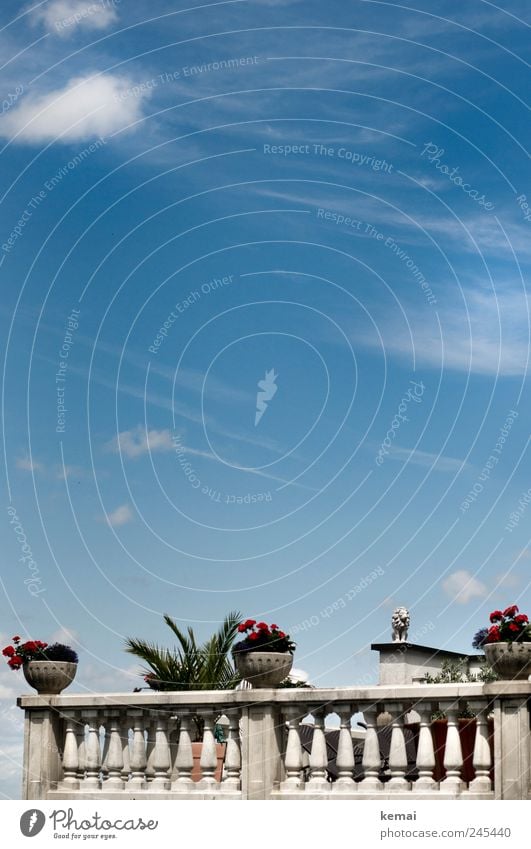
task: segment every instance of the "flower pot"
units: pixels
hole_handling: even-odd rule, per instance
[[[483,647],[488,665],[499,675],[502,680],[527,680],[531,672],[531,642],[499,642],[486,644]]]
[[[476,718],[464,718],[460,717],[457,721],[463,759],[463,764],[461,770],[461,778],[467,783],[473,780],[476,774],[473,765],[473,755],[475,739],[477,731]],[[442,781],[446,775],[446,771],[444,767],[444,760],[447,732],[447,718],[432,720],[431,729],[434,747],[435,765],[433,777],[436,782]],[[493,763],[493,720],[488,718],[488,736],[491,758]],[[491,770],[491,781],[494,775]]]
[[[75,677],[77,670],[77,663],[62,661],[37,661],[33,660],[23,664],[23,671],[27,682],[37,691],[39,695],[56,695],[60,693],[71,684]]]
[[[293,655],[288,652],[249,651],[245,652],[235,652],[233,656],[238,674],[255,688],[276,688],[288,676],[293,664]]]
[[[200,765],[203,743],[201,742],[192,742],[193,767],[191,777],[192,781],[199,782],[202,778],[202,770]],[[221,781],[226,748],[226,743],[216,743],[217,766],[214,775],[214,779],[219,782]]]

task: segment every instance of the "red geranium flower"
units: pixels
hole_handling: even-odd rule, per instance
[[[513,605],[508,607],[503,611],[503,616],[506,617],[514,617],[515,614],[519,612],[519,609],[517,605]]]
[[[514,623],[512,623],[508,625],[510,631],[515,632],[521,631],[518,625]]]
[[[15,650],[13,646],[8,646],[3,649],[2,654],[6,657],[11,657],[15,654]]]
[[[254,632],[250,634],[249,635],[248,639],[250,640],[254,640],[258,639],[259,635],[258,633]]]
[[[278,625],[276,624],[271,624],[271,630],[278,630]]]
[[[255,626],[260,630],[265,631],[269,630],[269,626],[264,622],[260,622]]]
[[[22,645],[21,648],[26,651],[33,652],[37,650],[37,644],[33,641],[28,641]]]
[[[494,610],[490,615],[490,619],[491,623],[493,623],[502,619],[503,615],[501,611],[499,610]]]
[[[42,649],[46,648],[48,644],[41,641],[35,641],[35,646],[36,644],[37,648]]]
[[[496,626],[492,626],[488,631],[487,642],[493,642],[500,641],[500,629]]]
[[[23,663],[23,662],[22,658],[17,655],[15,655],[8,660],[8,664],[11,668],[15,670],[19,668]]]
[[[15,643],[20,641],[20,636],[14,636],[13,638],[12,636],[12,641],[15,642]]]
[[[253,628],[256,623],[256,621],[251,619],[247,619],[245,623],[246,629]]]
[[[281,631],[278,632],[278,637],[281,638],[285,638],[286,636],[285,632]]]
[[[514,620],[516,623],[523,624],[528,622],[529,621],[527,615],[523,614],[518,614],[520,615],[515,616]]]
[[[246,631],[247,629],[245,623],[242,623],[238,625],[237,629],[239,633],[242,633]]]

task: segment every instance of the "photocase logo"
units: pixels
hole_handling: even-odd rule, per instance
[[[258,381],[257,385],[260,391],[257,394],[255,420],[255,427],[256,427],[267,409],[268,405],[276,393],[278,388],[275,382],[278,376],[272,368],[270,371],[265,371],[265,378]]]
[[[38,809],[31,809],[22,814],[20,821],[20,829],[23,835],[27,837],[33,837],[40,833],[44,826],[46,821],[45,813]]]

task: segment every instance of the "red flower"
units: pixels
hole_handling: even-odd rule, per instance
[[[256,621],[251,619],[249,619],[243,624],[245,624],[245,628],[246,630],[252,628],[256,623]]]
[[[510,632],[519,632],[520,630],[519,626],[517,624],[513,623],[512,623],[508,625]]]
[[[520,615],[515,616],[514,620],[516,623],[523,624],[527,623],[529,621],[527,615],[523,614],[518,614]]]
[[[37,649],[37,644],[33,641],[28,641],[22,645],[21,648],[26,651],[31,652],[35,652]]]
[[[40,641],[35,641],[37,648],[42,649],[46,648],[48,644]]]
[[[12,636],[12,641],[16,643],[20,641],[20,636],[14,636],[13,638]]]
[[[17,655],[12,656],[8,661],[8,666],[9,664],[10,668],[15,670],[20,668],[20,667],[23,663],[23,662],[22,658]]]
[[[286,637],[286,636],[285,632],[281,631],[278,632],[278,637],[281,638],[281,639]]]
[[[15,654],[15,650],[13,646],[8,646],[3,649],[2,654],[6,657],[11,657]]]
[[[504,614],[499,610],[494,610],[490,615],[490,619],[491,623],[501,620]]]
[[[503,612],[503,616],[506,617],[514,617],[515,614],[519,612],[519,609],[517,605],[513,605],[506,608]]]
[[[258,633],[254,632],[250,634],[249,635],[248,639],[250,640],[254,640],[258,639],[259,635]]]
[[[240,633],[244,633],[247,629],[245,623],[240,623],[237,628],[238,632]]]
[[[278,625],[276,624],[271,624],[271,630],[278,630]]]
[[[492,626],[488,631],[487,642],[495,642],[500,641],[501,636],[500,635],[500,629],[496,626]]]
[[[262,631],[267,631],[269,630],[269,626],[264,622],[260,622],[256,624],[257,629],[258,629]]]

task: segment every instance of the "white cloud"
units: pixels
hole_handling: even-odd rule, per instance
[[[32,472],[39,471],[43,471],[43,465],[37,461],[33,459],[28,456],[24,457],[18,458],[16,462],[16,467],[22,470]]]
[[[128,503],[120,506],[112,512],[107,514],[107,520],[112,527],[118,527],[126,524],[133,520],[133,513]]]
[[[467,570],[460,570],[451,574],[443,581],[442,586],[447,595],[451,598],[458,604],[466,604],[475,597],[482,598],[487,595],[487,587]]]
[[[101,138],[126,127],[141,117],[142,97],[126,97],[131,84],[124,78],[110,74],[101,74],[74,78],[68,81],[65,87],[42,95],[28,94],[16,106],[3,116],[0,122],[0,135],[10,138],[15,135],[18,141],[36,143],[58,140],[68,143],[97,137]]]
[[[386,351],[411,358],[415,356],[416,364],[486,375],[515,376],[526,373],[531,350],[529,342],[530,324],[530,305],[527,293],[506,287],[495,293],[480,289],[464,289],[464,303],[455,301],[438,311],[439,323],[435,314],[427,319],[425,310],[421,311],[415,308],[407,310],[407,324],[400,319],[381,319],[380,331],[385,341]],[[377,336],[362,331],[357,339],[370,347],[379,348],[380,342]]]
[[[51,0],[43,6],[45,7],[33,9],[31,13],[32,19],[35,23],[42,23],[53,33],[62,37],[67,37],[73,34],[77,29],[94,30],[103,30],[109,27],[118,17],[113,0]]]
[[[144,427],[139,424],[133,429],[121,432],[107,445],[108,449],[116,453],[121,453],[130,458],[136,458],[148,453],[173,451],[174,447],[169,429],[158,430],[154,429],[146,431]]]
[[[389,455],[389,459],[404,461],[408,461],[410,464],[417,465],[437,471],[444,472],[451,472],[458,471],[467,465],[464,461],[460,459],[414,449],[403,448],[395,445],[390,448]]]

